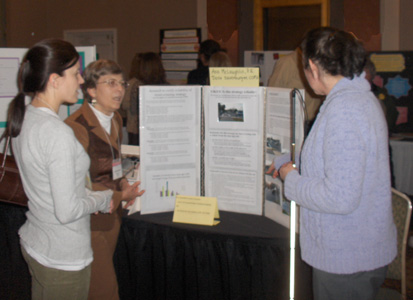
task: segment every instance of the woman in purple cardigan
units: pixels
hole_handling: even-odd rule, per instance
[[[363,72],[366,56],[363,46],[352,34],[331,28],[325,27],[311,30],[307,34],[302,43],[304,73],[314,93],[326,96],[302,150],[300,172],[294,168],[290,162],[280,168],[279,173],[285,184],[285,194],[288,199],[293,200],[300,206],[300,241],[303,260],[313,267],[313,286],[315,299],[349,300],[354,299],[373,299],[385,277],[388,265],[397,255],[396,232],[392,214],[387,125],[379,103],[370,90],[370,86]]]

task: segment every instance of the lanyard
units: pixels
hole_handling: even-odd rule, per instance
[[[123,175],[122,165],[121,160],[120,149],[119,133],[115,124],[112,118],[111,123],[112,124],[113,124],[114,129],[117,134],[119,157],[120,158],[116,159],[113,148],[111,144],[110,139],[106,131],[100,123],[102,130],[103,130],[111,150],[113,160],[112,163],[112,180],[116,180],[122,177]]]
[[[100,120],[99,122],[100,126],[104,133],[111,151],[113,159],[115,160],[116,158],[109,136],[106,131],[100,123]],[[113,122],[113,118],[111,121],[112,126],[113,124],[114,129],[117,134],[118,148],[120,153],[120,146],[119,135],[118,130],[115,123]],[[120,158],[120,154],[119,152],[119,156]]]

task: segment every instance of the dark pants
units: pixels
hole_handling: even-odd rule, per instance
[[[313,268],[313,284],[314,300],[373,300],[384,281],[387,270],[387,266],[370,271],[362,272],[351,274],[337,274],[329,273]]]

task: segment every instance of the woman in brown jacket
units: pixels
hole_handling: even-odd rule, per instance
[[[120,148],[122,139],[122,119],[117,111],[122,102],[127,84],[124,79],[121,69],[117,63],[109,60],[98,60],[88,65],[83,74],[86,83],[82,86],[85,102],[76,112],[67,118],[65,122],[72,128],[77,138],[85,149],[91,159],[90,176],[93,190],[104,190],[109,188],[113,190],[114,208],[112,214],[97,214],[91,216],[92,244],[94,256],[89,294],[88,300],[112,300],[119,299],[117,281],[113,263],[113,258],[121,223],[122,208],[121,201],[127,201],[126,206],[131,205],[135,198],[143,194],[139,189],[140,181],[131,186],[122,175]]]

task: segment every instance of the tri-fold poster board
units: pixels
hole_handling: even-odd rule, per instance
[[[176,195],[216,197],[219,210],[260,215],[264,215],[289,228],[289,212],[290,202],[284,198],[282,180],[265,174],[275,157],[291,152],[292,114],[291,89],[256,87],[171,86],[143,86],[139,89],[140,113],[140,168],[141,188],[147,190],[141,198],[141,214],[174,211]],[[302,107],[297,102],[295,116],[296,149],[300,149],[304,135],[303,122],[304,115]]]

